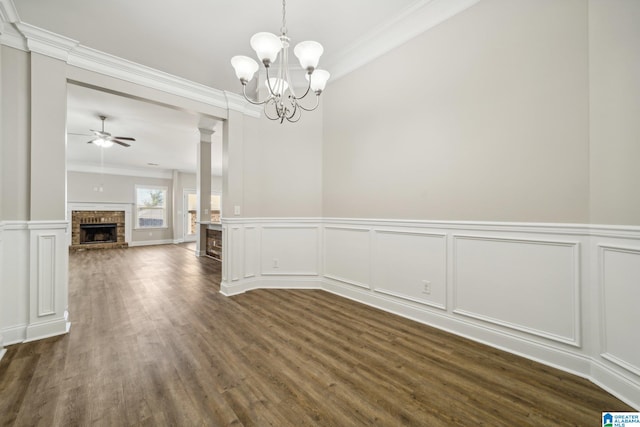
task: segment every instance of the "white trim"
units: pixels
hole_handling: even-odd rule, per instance
[[[20,21],[18,13],[12,0],[0,0],[0,22],[5,23],[15,23]]]
[[[4,337],[4,343],[6,346],[15,344],[23,342],[26,338],[27,324],[19,324],[8,327],[2,328],[2,333]]]
[[[129,247],[149,246],[160,245],[174,244],[174,243],[173,239],[164,239],[162,240],[157,240],[137,241],[131,242],[129,243]]]
[[[37,53],[58,59],[67,62],[70,54],[79,44],[77,41],[38,27],[26,23],[16,22],[15,26],[26,39],[28,49],[32,52]]]
[[[168,197],[169,193],[168,186],[143,184],[134,184],[134,224],[132,224],[133,229],[137,231],[155,229],[169,229],[168,218],[169,218]],[[160,209],[161,207],[163,214],[163,225],[159,226],[139,226],[139,208],[140,206],[138,198],[138,190],[156,190],[163,191],[163,206],[154,208]],[[146,206],[144,207],[151,208]]]
[[[548,240],[511,238],[487,236],[452,234],[454,255],[456,253],[458,240],[472,240],[496,242],[509,243],[519,243],[539,245],[558,246],[566,247],[572,249],[573,257],[573,299],[571,308],[574,314],[573,319],[573,336],[570,337],[560,336],[542,331],[522,325],[497,319],[484,315],[459,308],[457,302],[457,274],[455,260],[454,262],[453,281],[452,285],[454,302],[453,307],[453,313],[491,323],[500,326],[515,330],[519,330],[523,332],[575,346],[580,348],[580,333],[581,317],[580,294],[580,242],[575,242]]]
[[[79,163],[67,162],[67,172],[79,172],[96,174],[117,175],[121,176],[144,177],[149,178],[172,179],[173,175],[171,170],[161,169],[123,167],[103,166],[99,164],[87,163]]]
[[[322,282],[321,278],[316,276],[315,278],[307,277],[298,277],[289,279],[285,282],[277,278],[253,278],[237,283],[230,283],[223,281],[220,286],[220,293],[226,296],[231,296],[240,294],[257,289],[313,289],[315,290],[322,289]]]
[[[640,256],[640,248],[636,248],[624,246],[605,244],[597,244],[598,254],[598,259],[599,273],[598,281],[600,296],[600,313],[602,313],[600,321],[601,351],[600,356],[604,359],[626,370],[639,377],[640,377],[640,367],[627,362],[621,359],[617,356],[609,352],[607,342],[607,324],[608,322],[606,306],[606,294],[605,290],[606,286],[605,275],[607,268],[605,260],[605,254],[609,251],[630,254]]]

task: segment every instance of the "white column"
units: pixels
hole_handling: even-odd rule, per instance
[[[230,109],[227,120],[223,123],[223,191],[222,196],[223,236],[222,281],[221,287],[239,279],[230,273],[232,265],[241,265],[242,260],[238,258],[242,252],[240,240],[233,238],[236,234],[230,232],[229,226],[224,220],[243,215],[244,185],[244,113]]]
[[[0,224],[0,313],[3,313],[5,303],[2,296],[4,283],[6,283],[4,279],[4,273],[2,268],[3,260],[3,245],[2,238],[3,226],[4,225]],[[5,353],[3,335],[4,321],[3,316],[0,316],[0,361]],[[0,110],[0,122],[2,116]],[[0,148],[2,142],[0,139]],[[0,220],[1,222],[1,215]]]
[[[29,232],[30,236],[29,309],[29,322],[26,332],[27,341],[65,333],[68,329],[68,259],[66,209],[66,108],[67,97],[66,63],[60,59],[33,52],[30,53],[31,91],[30,112],[31,116],[30,139],[31,146],[30,169],[30,213]]]
[[[172,205],[173,213],[172,217],[173,243],[176,244],[184,241],[184,232],[183,234],[184,227],[181,227],[182,223],[183,208],[181,199],[182,195],[179,171],[174,169],[172,172]]]
[[[214,131],[210,129],[199,128],[200,136],[200,140],[197,151],[197,181],[196,186],[198,205],[197,217],[198,225],[198,232],[196,238],[196,256],[202,256],[206,254],[206,232],[208,225],[211,221],[210,207],[211,193],[211,144]]]
[[[2,237],[3,227],[2,223],[3,217],[3,198],[0,193],[0,314],[4,311],[3,305],[4,301],[2,296],[3,292],[3,287],[5,282],[3,268],[2,269],[3,261],[3,254],[2,247],[3,249]],[[2,333],[4,326],[4,321],[3,316],[0,316],[0,360],[1,360],[6,351],[4,348],[3,334]],[[0,101],[2,98],[2,53],[0,49]],[[2,102],[0,102],[0,129],[3,129],[2,123],[3,119],[2,108]],[[0,132],[0,151],[1,151],[4,143],[3,136],[3,132]],[[0,159],[0,176],[2,176],[2,162]]]

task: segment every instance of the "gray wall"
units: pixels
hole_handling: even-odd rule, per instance
[[[486,0],[330,85],[325,94],[323,168],[323,215],[330,217],[399,218],[458,220],[546,222],[640,225],[640,168],[636,167],[640,152],[640,78],[640,24],[640,2],[632,0],[530,0],[526,1]]]
[[[0,186],[2,199],[0,216],[1,220],[29,220],[30,185],[29,178],[30,165],[29,134],[30,95],[29,82],[29,54],[22,51],[1,45],[2,64],[1,85],[2,96],[0,102],[2,102],[1,150],[0,163],[2,161]]]
[[[167,220],[168,227],[140,230],[132,229],[132,241],[136,242],[145,241],[173,240],[173,209],[171,193],[173,188],[171,179],[126,176],[121,175],[98,174],[68,171],[67,176],[67,195],[69,203],[118,203],[135,204],[135,185],[144,185],[164,186],[168,188],[167,202],[168,215]],[[102,185],[102,192],[93,189]]]
[[[241,216],[250,217],[320,217],[322,212],[322,109],[311,112],[303,113],[301,120],[294,124],[282,124],[263,118],[259,119],[245,118],[244,141],[244,210]]]
[[[396,218],[458,220],[557,222],[588,222],[589,144],[587,3],[583,1],[532,0],[528,1],[485,0],[332,84],[326,92],[323,165],[324,215],[331,217]]]
[[[591,0],[589,4],[589,43],[591,112],[590,116],[591,192],[591,222],[597,224],[627,224],[640,225],[640,192],[638,186],[640,177],[640,2],[635,0]]]

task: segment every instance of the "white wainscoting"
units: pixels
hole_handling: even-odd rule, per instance
[[[260,223],[223,221],[223,265],[221,292],[226,295],[232,295],[259,288],[296,288],[301,289],[320,288],[320,281],[322,257],[321,246],[321,226],[317,221],[299,220],[293,223],[277,220],[271,222],[265,219]]]
[[[3,285],[4,284],[0,283],[0,361],[6,352],[6,350],[4,347],[4,337],[3,330],[4,320],[2,315],[3,311]],[[3,277],[3,273],[4,269],[2,264],[3,256],[3,247],[2,243],[3,239],[4,224],[0,223],[0,281]]]
[[[454,234],[454,268],[453,273],[454,313],[459,314],[579,347],[580,333],[580,320],[579,243],[548,240],[503,238]]]
[[[419,231],[393,230],[377,229],[374,234],[372,264],[372,283],[375,291],[387,295],[445,310],[447,305],[447,246],[446,235]]]
[[[363,288],[370,289],[371,279],[371,234],[370,229],[359,227],[324,226],[324,277]]]
[[[582,225],[340,219],[235,218],[224,220],[225,241],[221,293],[232,295],[259,288],[318,288],[515,353],[590,379],[635,407],[640,409],[640,336],[636,306],[640,298],[640,227],[615,227]]]
[[[634,247],[603,245],[598,245],[599,253],[601,299],[602,325],[602,357],[640,378],[640,244]]]
[[[2,254],[1,283],[2,289],[0,331],[3,336],[4,345],[44,338],[55,335],[67,333],[69,325],[67,320],[68,276],[68,223],[64,221],[7,221],[2,224]]]

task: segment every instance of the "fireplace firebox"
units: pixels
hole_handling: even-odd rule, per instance
[[[113,223],[105,224],[102,223],[98,224],[80,224],[80,244],[110,243],[117,241],[117,224]]]

